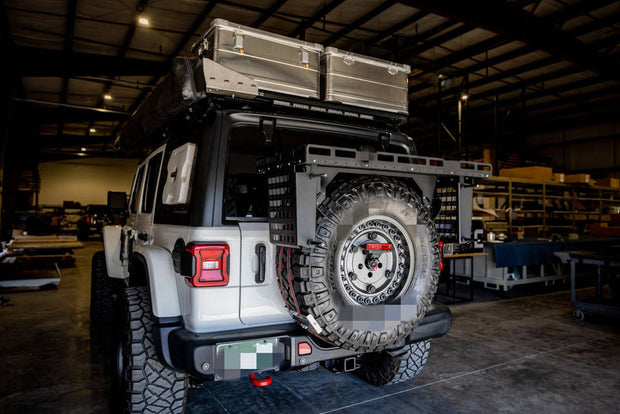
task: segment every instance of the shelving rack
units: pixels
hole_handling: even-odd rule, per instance
[[[495,222],[490,222],[486,225],[503,225],[511,236],[522,231],[528,236],[546,237],[555,233],[584,232],[590,224],[598,222],[608,222],[610,218],[608,210],[613,207],[620,207],[620,188],[593,186],[582,184],[568,184],[556,182],[504,177],[495,177],[478,181],[478,185],[474,190],[475,198],[488,199],[484,207],[494,209],[504,218]]]

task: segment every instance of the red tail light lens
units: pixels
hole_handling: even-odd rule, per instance
[[[91,218],[90,216],[86,216],[86,220],[87,224],[90,224],[91,222]]]
[[[229,246],[224,244],[199,244],[189,243],[186,248],[187,252],[191,253],[194,258],[193,274],[189,279],[190,284],[195,287],[216,286],[223,286],[228,284],[229,280],[228,266],[229,250]]]

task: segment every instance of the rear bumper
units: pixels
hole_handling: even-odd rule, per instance
[[[236,380],[253,372],[273,370],[277,371],[303,367],[318,362],[355,356],[359,353],[328,345],[310,335],[295,323],[239,330],[198,334],[190,332],[175,324],[157,324],[153,331],[159,357],[173,368],[185,372],[194,377],[212,381],[229,380]],[[413,343],[443,336],[451,328],[451,312],[446,306],[433,304],[419,326],[395,348],[401,347],[408,343]],[[269,355],[258,356],[246,355],[252,360],[244,366],[244,355],[240,365],[238,356],[226,356],[227,349],[236,349],[238,344],[249,342],[261,343],[271,340]],[[312,352],[306,355],[298,355],[297,351],[299,342],[305,342],[310,345]]]

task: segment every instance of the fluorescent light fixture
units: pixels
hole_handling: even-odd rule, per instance
[[[141,16],[138,20],[139,23],[146,26],[147,25],[149,25],[149,21],[147,17]]]
[[[112,98],[112,96],[108,94],[105,94],[104,97],[105,100],[111,100]]]
[[[91,133],[95,133],[96,131],[96,129],[94,128],[90,128],[89,131]]]

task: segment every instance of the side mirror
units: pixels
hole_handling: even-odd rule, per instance
[[[109,191],[107,198],[107,205],[109,213],[124,213],[127,209],[127,194],[124,192],[119,192]]]

